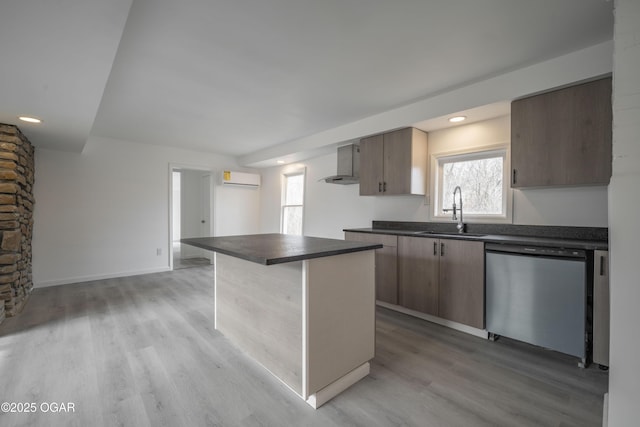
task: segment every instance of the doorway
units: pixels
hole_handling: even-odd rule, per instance
[[[184,238],[208,237],[213,235],[213,215],[212,172],[208,170],[181,168],[173,167],[171,171],[171,230],[172,266],[174,270],[178,269],[204,266],[212,264],[212,254],[208,251],[183,244],[179,241]]]

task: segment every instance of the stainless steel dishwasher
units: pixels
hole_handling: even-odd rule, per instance
[[[587,353],[587,255],[585,251],[556,248],[497,244],[489,244],[485,245],[486,257],[486,327],[491,337],[504,336],[575,356],[581,359],[579,366],[586,367]]]

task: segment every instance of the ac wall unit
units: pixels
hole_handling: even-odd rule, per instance
[[[222,171],[222,185],[240,186],[256,188],[260,186],[260,175],[258,174],[241,172],[231,171]]]

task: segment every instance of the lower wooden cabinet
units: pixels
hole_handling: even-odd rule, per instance
[[[414,310],[436,316],[439,315],[439,239],[399,236],[398,241],[398,259],[399,305]]]
[[[391,304],[398,304],[398,273],[397,264],[398,260],[397,253],[397,247],[398,237],[394,235],[375,234],[369,233],[345,232],[345,240],[356,241],[368,243],[378,243],[383,245],[383,248],[375,250],[375,263],[376,300]]]
[[[481,329],[484,329],[484,310],[485,304],[484,281],[484,243],[472,241],[443,239],[441,245],[439,272],[440,281],[439,292],[439,317]]]
[[[398,241],[399,305],[414,310],[481,329],[484,328],[484,243],[457,239],[441,239],[401,236]]]
[[[388,235],[369,233],[345,232],[345,240],[382,244],[384,248],[376,250],[376,300],[417,311],[481,329],[484,329],[484,243],[476,241]]]
[[[605,366],[609,366],[610,314],[609,270],[608,251],[594,251],[594,252],[594,278],[593,301],[593,362]]]

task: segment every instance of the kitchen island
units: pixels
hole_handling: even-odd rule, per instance
[[[317,408],[370,373],[369,362],[374,356],[375,332],[375,304],[374,251],[382,245],[311,237],[276,234],[181,239],[184,243],[214,252],[215,278],[215,328],[236,345],[246,352],[310,405]]]

